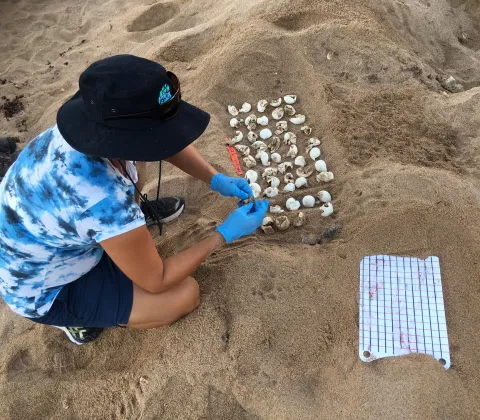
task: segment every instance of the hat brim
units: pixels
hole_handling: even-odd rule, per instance
[[[210,115],[196,107],[182,100],[175,116],[167,120],[129,119],[107,121],[108,125],[94,121],[85,114],[82,96],[78,92],[61,107],[57,114],[57,125],[60,132],[70,146],[79,152],[95,157],[139,161],[158,161],[171,157],[185,148],[202,135],[209,123]]]

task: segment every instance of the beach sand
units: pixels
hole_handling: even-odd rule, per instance
[[[7,419],[286,419],[480,419],[480,169],[480,6],[477,0],[275,0],[99,1],[2,0],[0,31],[0,105],[13,100],[24,105],[2,107],[20,112],[0,118],[0,135],[18,135],[21,145],[54,123],[57,108],[76,91],[79,74],[93,61],[113,54],[130,53],[158,61],[180,76],[184,98],[212,113],[211,125],[196,145],[215,167],[230,175],[236,174],[222,142],[231,132],[226,105],[274,98],[292,92],[299,96],[299,105],[322,142],[322,150],[336,180],[327,186],[334,198],[335,217],[324,219],[312,210],[307,226],[268,236],[259,233],[218,250],[194,273],[202,288],[200,309],[170,327],[142,332],[110,328],[97,342],[81,347],[73,346],[59,330],[25,321],[0,302],[0,417]],[[359,265],[363,256],[379,253],[440,258],[452,363],[447,371],[432,357],[416,354],[364,364],[358,357]],[[162,193],[184,195],[187,203],[186,213],[155,240],[163,256],[175,253],[205,237],[236,206],[235,199],[220,198],[200,182],[165,164],[162,180]],[[300,243],[301,235],[334,225],[343,226],[340,236],[315,248]],[[451,75],[464,86],[464,92],[448,93],[440,83]],[[156,164],[150,164],[148,190],[155,190]],[[320,189],[317,183],[306,191],[314,193]]]

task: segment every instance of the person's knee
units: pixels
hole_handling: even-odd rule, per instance
[[[199,306],[200,300],[200,288],[198,283],[193,277],[189,277],[185,280],[188,293],[187,291],[185,306],[186,304],[187,314],[195,310]]]

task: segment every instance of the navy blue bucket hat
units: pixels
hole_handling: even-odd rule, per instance
[[[70,146],[85,154],[97,157],[141,161],[158,161],[175,155],[197,139],[207,128],[210,117],[207,113],[181,99],[180,82],[174,74],[165,70],[160,64],[146,59],[130,55],[117,55],[95,62],[81,74],[79,82],[79,91],[58,110],[57,123],[60,132]]]

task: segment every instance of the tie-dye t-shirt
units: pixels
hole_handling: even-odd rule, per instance
[[[134,189],[132,183],[121,175],[108,160],[88,156],[70,148],[55,125],[31,141],[21,153],[0,184],[0,294],[12,310],[23,316],[35,318],[43,315],[49,310],[62,286],[75,280],[91,270],[101,259],[103,252],[99,242],[131,230],[145,224],[144,216],[134,199]]]

